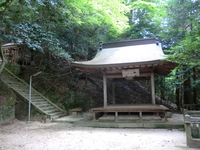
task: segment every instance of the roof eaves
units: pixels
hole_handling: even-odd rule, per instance
[[[73,62],[71,65],[76,67],[87,68],[102,68],[113,67],[117,67],[132,66],[146,65],[149,64],[147,65],[156,64],[163,64],[167,62],[168,61],[162,60],[154,60],[152,61],[140,62],[132,63],[134,62],[126,63],[121,63],[105,64],[85,64],[81,62],[82,63],[77,62]]]

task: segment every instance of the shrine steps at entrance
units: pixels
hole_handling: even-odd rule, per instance
[[[129,122],[136,122],[136,123],[140,121],[138,115],[136,114],[119,114],[118,119],[118,121]],[[162,118],[157,114],[145,114],[147,115],[143,115],[142,121],[150,121],[159,122],[163,120],[163,118]],[[109,115],[104,115],[99,118],[98,121],[106,122],[106,121],[110,122],[108,121],[115,121],[115,115],[113,114],[107,114]]]
[[[142,121],[130,120],[129,118],[125,118],[128,116],[121,116],[124,117],[121,121],[119,115],[119,120],[117,121],[114,120],[114,116],[113,114],[112,120],[102,121],[101,119],[103,118],[99,118],[98,121],[93,121],[92,118],[92,114],[87,112],[88,113],[83,113],[83,116],[81,117],[76,117],[78,116],[72,117],[74,116],[68,116],[58,119],[54,120],[54,122],[71,123],[75,126],[86,127],[90,127],[109,128],[154,128],[173,129],[184,129],[183,114],[172,114],[172,118],[168,118],[167,122],[165,122],[157,120],[153,120],[149,121],[149,119],[145,119],[145,117]]]
[[[144,118],[143,118],[143,114],[147,115],[147,113],[150,118],[147,117],[145,117],[146,119],[154,119],[156,117],[159,118],[160,115],[160,119],[162,115],[164,119],[161,120],[167,121],[167,113],[169,110],[168,108],[162,105],[154,105],[154,104],[137,104],[137,105],[109,105],[105,107],[97,107],[97,108],[92,108],[91,111],[93,113],[93,119],[95,121],[95,120],[98,120],[100,116],[102,116],[102,114],[105,114],[103,115],[104,116],[104,118],[109,118],[109,117],[107,117],[109,113],[110,114],[110,113],[114,113],[115,114],[115,121],[118,121],[119,120],[119,115],[123,113],[128,113],[130,119],[130,117],[133,119],[133,118],[135,118],[135,116],[136,114],[138,114],[138,118],[141,122]],[[131,117],[131,114],[133,114],[134,113],[135,115],[132,115],[132,116],[134,116],[134,117]],[[150,117],[152,116],[152,113],[154,117],[153,118]]]
[[[96,121],[98,122],[88,121],[78,121],[80,122],[75,122],[74,125],[79,126],[89,127],[112,128],[156,128],[173,129],[184,129],[184,124],[179,122],[175,123],[171,123],[169,122],[165,123],[151,122],[139,122],[135,123],[131,122],[102,122]]]
[[[55,104],[49,100],[33,88],[32,87],[31,102],[32,106],[43,116],[45,122],[47,118],[48,119],[53,120],[61,117],[66,115],[66,112]],[[22,99],[28,104],[29,100],[30,90],[29,92],[30,86],[25,81],[19,78],[10,71],[4,67],[4,70],[1,72],[0,79],[6,85],[10,88]]]

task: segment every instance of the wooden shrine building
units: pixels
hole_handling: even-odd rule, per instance
[[[158,38],[152,38],[129,40],[124,41],[109,43],[105,43],[100,46],[100,50],[97,54],[92,60],[88,61],[77,62],[73,62],[72,65],[83,71],[87,73],[102,74],[103,78],[103,87],[104,103],[103,107],[97,108],[92,109],[95,120],[95,113],[100,112],[115,112],[116,119],[118,116],[118,112],[139,112],[139,117],[142,118],[142,112],[161,112],[165,113],[165,119],[166,117],[166,112],[169,109],[161,105],[156,105],[155,97],[155,93],[154,76],[161,75],[166,75],[170,73],[170,72],[176,65],[172,63],[165,60],[166,56],[162,50],[161,43],[159,43]],[[107,78],[111,78],[114,80],[127,80],[132,81],[144,79],[145,80],[149,80],[151,84],[151,100],[152,100],[151,104],[145,105],[108,105],[107,100]],[[115,104],[115,100],[113,98],[113,104]]]
[[[6,60],[9,62],[7,63],[13,63],[17,62],[17,61],[19,58],[19,49],[17,45],[18,44],[12,43],[9,43],[2,45],[2,50]],[[1,59],[0,57],[0,61],[2,61]]]

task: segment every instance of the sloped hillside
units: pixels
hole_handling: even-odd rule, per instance
[[[35,65],[29,65],[25,66],[13,64],[9,67],[10,69],[14,70],[17,75],[28,83],[29,83],[30,75],[32,75],[39,71],[43,71],[41,74],[32,78],[32,86],[42,93],[49,99],[60,107],[68,110],[77,107],[81,107],[85,110],[88,110],[93,107],[102,106],[103,104],[103,83],[101,74],[98,75],[98,77],[94,75],[86,75],[84,72],[78,71],[73,67],[71,66],[69,61],[63,59],[57,58],[52,58],[51,61],[44,60],[42,64],[38,63],[41,61],[37,61],[33,63]],[[149,81],[137,82],[124,81],[122,82],[115,82],[115,98],[117,104],[132,104],[151,103],[151,97],[150,92]],[[108,79],[108,103],[112,105],[112,81]],[[161,102],[160,97],[157,97],[157,101]],[[48,65],[43,65],[47,62]]]
[[[32,85],[51,100],[58,105],[66,109],[70,109],[74,107],[82,107],[86,110],[90,109],[90,108],[103,105],[103,82],[101,78],[95,76],[87,75],[82,72],[78,71],[74,68],[71,68],[70,63],[66,62],[61,63],[57,62],[56,67],[46,68],[43,73],[33,78],[33,82]],[[150,89],[143,87],[141,83],[137,82],[116,82],[115,85],[116,96],[115,96],[117,104],[134,104],[147,103],[151,103]],[[20,78],[25,79],[28,83],[30,75],[36,73],[39,69],[35,66],[25,66],[21,68]],[[112,82],[108,80],[108,103],[112,103]]]

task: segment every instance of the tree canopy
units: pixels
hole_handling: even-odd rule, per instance
[[[177,86],[177,80],[181,80],[179,83],[183,83],[187,80],[191,81],[191,89],[195,95],[194,88],[199,88],[200,78],[198,74],[200,70],[199,64],[200,52],[200,40],[199,36],[200,32],[200,8],[200,2],[196,0],[137,0],[64,0],[1,0],[0,5],[0,46],[5,43],[11,42],[15,42],[24,47],[25,49],[36,52],[45,57],[51,56],[54,57],[63,57],[66,59],[78,59],[87,60],[92,58],[97,52],[99,48],[99,41],[107,42],[124,39],[130,39],[152,37],[159,35],[166,53],[169,54],[168,60],[180,64],[172,73],[165,81],[169,82],[173,81]],[[0,56],[2,60],[1,71],[4,65],[4,57],[1,49]],[[180,79],[180,75],[184,77]]]

